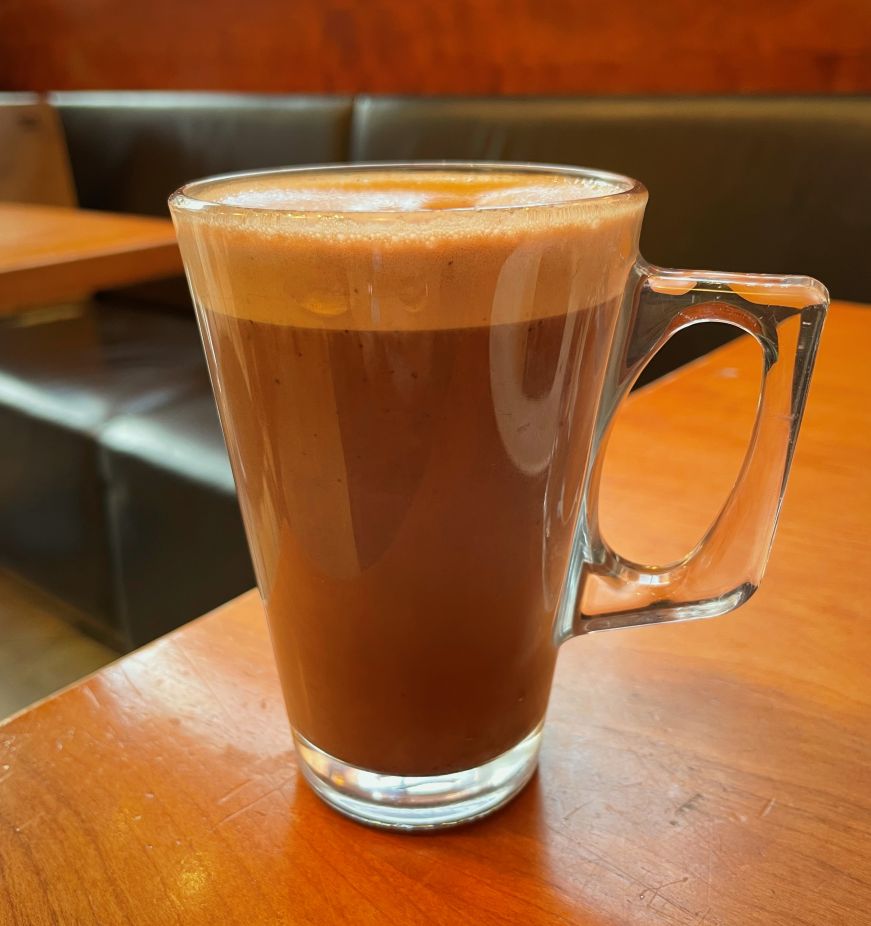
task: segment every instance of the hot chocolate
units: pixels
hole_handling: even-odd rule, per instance
[[[636,245],[643,203],[627,197],[603,210],[603,193],[593,181],[571,177],[430,170],[426,172],[362,172],[333,177],[291,173],[215,183],[208,198],[245,208],[229,218],[225,208],[177,219],[247,528],[292,725],[310,743],[352,765],[391,774],[431,775],[471,768],[508,750],[536,727],[544,716],[555,661],[554,618],[565,577],[612,329]]]

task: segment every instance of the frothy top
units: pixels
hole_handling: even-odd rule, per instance
[[[404,172],[368,169],[355,171],[351,168],[342,172],[290,171],[280,174],[256,174],[208,182],[197,189],[196,200],[249,209],[327,214],[366,213],[396,213],[504,208],[524,208],[597,199],[627,190],[627,183],[580,175],[536,172],[530,173],[418,170]]]
[[[602,303],[621,292],[635,253],[646,195],[624,180],[564,173],[461,170],[456,168],[407,170],[349,168],[341,171],[290,171],[225,178],[193,185],[193,195],[178,194],[170,201],[187,272],[198,302],[215,312],[258,321],[307,327],[410,330],[470,326],[545,317]]]

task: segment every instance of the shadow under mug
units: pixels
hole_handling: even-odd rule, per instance
[[[541,165],[443,162],[330,166],[224,176],[191,183],[170,198],[302,770],[314,790],[335,808],[363,822],[401,829],[434,828],[481,817],[513,797],[534,774],[558,646],[590,631],[722,615],[748,600],[760,583],[774,533],[828,302],[826,289],[812,278],[662,269],[638,257],[638,241],[647,193],[639,182],[606,172]],[[756,420],[738,480],[699,546],[679,562],[653,568],[629,561],[607,545],[598,528],[597,497],[604,447],[616,411],[643,367],[675,331],[708,320],[732,325],[753,336],[762,350],[763,370]]]

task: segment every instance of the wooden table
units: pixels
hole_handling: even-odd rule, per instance
[[[173,227],[168,219],[154,218],[30,204],[0,203],[0,313],[35,304],[80,298],[102,288],[123,285],[182,273],[182,266]]]
[[[374,832],[342,818],[320,803],[297,774],[258,598],[252,592],[0,726],[0,921],[4,924],[447,924],[661,924],[665,926],[860,926],[871,919],[871,643],[869,575],[871,388],[866,357],[871,333],[870,310],[838,305],[830,317],[775,549],[764,587],[745,609],[713,621],[600,634],[568,643],[561,655],[539,775],[514,803],[482,824],[426,837]],[[759,362],[754,346],[743,339],[629,400],[611,448],[606,493],[610,530],[633,553],[684,547],[697,537],[738,465],[757,389]]]

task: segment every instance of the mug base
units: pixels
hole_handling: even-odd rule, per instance
[[[378,827],[404,831],[429,830],[453,826],[479,819],[493,812],[516,796],[530,780],[537,766],[543,725],[539,725],[515,746],[483,765],[447,774],[430,776],[401,776],[376,773],[350,765],[324,752],[297,732],[293,734],[301,771],[311,787],[330,806],[354,820]]]

